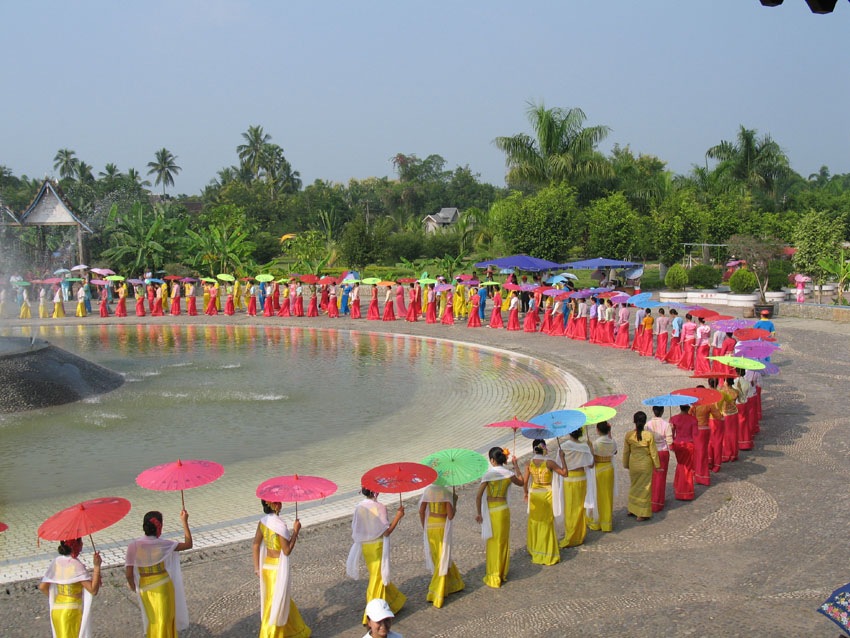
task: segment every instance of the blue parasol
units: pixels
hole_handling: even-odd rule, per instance
[[[648,292],[636,294],[630,297],[628,302],[632,304],[639,302],[647,301],[651,300],[652,293]]]
[[[850,627],[847,626],[850,621],[850,583],[832,592],[830,596],[817,610],[835,623],[841,628],[843,632],[850,634]]]
[[[149,278],[145,280],[146,285],[148,283],[156,283],[161,284],[166,283],[161,279],[153,278]]]
[[[558,435],[550,430],[545,428],[526,428],[521,430],[522,435],[526,438],[533,440],[538,438],[543,439],[548,439],[557,438]]]
[[[558,410],[539,415],[529,420],[530,422],[543,427],[552,432],[557,436],[563,436],[580,428],[586,423],[587,418],[585,414],[577,410]]]
[[[657,406],[668,407],[687,405],[698,402],[698,398],[692,396],[667,394],[648,398],[641,401],[645,405],[653,407]]]
[[[640,300],[633,303],[634,306],[639,308],[646,309],[650,309],[660,307],[664,305],[663,303],[649,300]]]

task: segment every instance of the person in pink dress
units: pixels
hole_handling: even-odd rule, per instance
[[[316,290],[315,285],[310,285],[310,299],[308,304],[307,317],[319,317],[317,294]]]
[[[225,289],[226,294],[226,298],[224,310],[224,314],[228,316],[232,316],[235,312],[234,298],[233,287],[228,284]]]
[[[729,333],[725,333],[725,337],[721,344],[720,348],[715,350],[714,356],[723,356],[732,355],[737,342],[733,335],[730,331]],[[731,367],[716,361],[712,361],[712,368],[714,372],[731,375],[735,375],[735,370]]]
[[[360,286],[359,282],[354,282],[349,299],[350,315],[352,319],[360,319],[361,315],[360,300],[359,296],[360,292]]]
[[[694,370],[695,374],[706,374],[711,373],[711,365],[708,359],[710,346],[709,343],[711,329],[705,322],[705,318],[701,317],[698,320],[698,325],[695,332],[695,361]]]
[[[142,287],[139,284],[134,287],[135,299],[136,297],[135,308],[136,316],[142,317],[146,316],[144,304],[145,299]]]
[[[553,305],[548,334],[551,336],[563,337],[565,332],[564,325],[564,316],[563,307],[565,302],[557,297],[555,296]]]
[[[538,326],[538,315],[535,309],[529,308],[524,318],[522,328],[524,332],[531,333],[537,332]]]
[[[330,284],[328,287],[328,296],[327,313],[329,318],[339,318],[339,307],[337,303],[337,288],[335,284]]]
[[[323,313],[328,313],[329,296],[329,292],[328,285],[325,284],[321,286],[321,293],[319,305],[320,308]]]
[[[586,342],[588,334],[588,314],[589,308],[586,299],[582,298],[578,300],[577,310],[573,334],[571,335],[573,339]]]
[[[677,365],[681,358],[681,350],[680,346],[681,340],[681,331],[683,327],[683,323],[676,309],[670,309],[670,324],[672,332],[667,352],[662,362]]]
[[[541,324],[540,331],[547,334],[550,334],[552,321],[553,303],[551,297],[547,296],[543,302],[545,306],[543,319]]]
[[[180,285],[177,280],[173,280],[171,284],[171,301],[170,314],[173,316],[179,316],[181,313],[181,294]]]
[[[491,314],[490,321],[488,325],[491,328],[503,328],[504,326],[501,314],[502,298],[499,286],[494,286],[494,293],[493,308]],[[447,307],[450,305],[447,299]]]
[[[510,331],[518,331],[522,329],[519,320],[519,300],[514,290],[510,294],[508,313],[509,317],[506,329]]]
[[[371,291],[370,302],[367,311],[367,320],[375,321],[380,319],[379,309],[377,295],[377,286],[372,284]]]
[[[614,347],[620,349],[629,349],[630,343],[629,328],[630,310],[626,304],[622,302],[618,311],[617,324],[617,331],[614,343]],[[635,338],[635,343],[637,343],[637,334]]]
[[[392,290],[391,286],[387,286],[386,289],[382,319],[384,321],[395,321],[396,317],[393,309],[392,296]]]
[[[660,406],[653,406],[653,418],[647,423],[646,430],[653,434],[660,463],[659,468],[653,470],[651,485],[651,512],[659,512],[664,508],[665,504],[667,476],[669,461],[670,446],[673,442],[673,430],[671,424],[662,418],[665,409]]]
[[[682,354],[680,361],[677,365],[681,370],[689,371],[694,369],[695,342],[697,326],[692,317],[688,312],[686,320],[682,327],[682,334],[681,338]]]
[[[480,319],[479,312],[480,297],[477,293],[478,291],[477,287],[472,286],[470,294],[471,306],[467,323],[467,328],[477,328],[482,326]]]
[[[441,321],[441,323],[445,325],[454,325],[453,298],[453,294],[451,289],[446,291],[446,302]]]
[[[209,286],[209,301],[205,310],[205,315],[213,316],[218,314],[217,305],[217,296],[220,289],[216,286]]]
[[[162,289],[156,285],[154,292],[154,300],[153,309],[150,316],[155,316],[159,317],[164,316],[163,310],[163,306]]]
[[[694,442],[697,426],[697,418],[689,413],[690,405],[681,405],[679,413],[671,418],[671,422],[674,432],[674,439],[671,449],[675,453],[677,462],[674,478],[674,495],[677,500],[693,500],[695,495],[694,490]]]
[[[406,317],[407,313],[407,307],[405,301],[405,293],[403,285],[401,283],[397,283],[395,290],[395,312],[397,316],[402,317],[402,316]]]
[[[417,291],[414,283],[411,283],[409,288],[407,312],[405,318],[407,322],[417,322],[418,317],[416,297],[417,299]]]
[[[148,302],[148,310],[152,313],[154,308],[155,298],[155,292],[153,283],[149,282],[146,286],[146,294]]]
[[[298,311],[299,300],[298,295],[297,286],[294,281],[290,281],[287,287],[288,292],[288,296],[283,303],[288,302],[290,307],[290,316],[299,316]],[[303,315],[303,306],[300,313]]]
[[[186,297],[187,301],[187,314],[190,316],[197,316],[197,309],[194,284],[191,282],[187,282],[185,292]]]
[[[426,323],[432,324],[438,322],[436,306],[436,293],[434,288],[434,284],[428,284],[426,290],[427,301],[426,312]]]
[[[659,308],[658,312],[658,316],[655,321],[654,328],[656,343],[656,347],[655,358],[660,361],[664,360],[667,354],[669,318],[667,317],[663,308]]]
[[[256,284],[252,283],[249,288],[249,300],[247,312],[248,316],[257,316],[257,288]],[[211,303],[214,307],[212,296],[211,297]]]

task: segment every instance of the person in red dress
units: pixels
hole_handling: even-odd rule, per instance
[[[499,286],[494,286],[494,292],[493,307],[488,327],[493,328],[503,328],[504,325],[501,314],[502,298]],[[449,305],[447,301],[447,306]]]
[[[516,292],[512,291],[510,294],[509,309],[509,320],[506,329],[510,331],[518,331],[522,329],[519,322],[519,300],[517,297]]]
[[[197,316],[197,310],[195,292],[194,284],[190,282],[187,282],[185,291],[187,300],[187,314],[190,316]]]
[[[100,298],[99,307],[99,311],[100,317],[109,317],[110,315],[108,306],[106,288],[105,286],[101,286],[99,294]]]
[[[415,311],[417,319],[420,314],[422,314],[421,307],[422,309],[422,295],[421,286],[418,281],[413,284],[413,286],[415,293]]]
[[[580,298],[578,302],[576,317],[574,325],[574,331],[571,338],[581,341],[586,341],[588,333],[588,319],[587,321],[588,309],[586,299]]]
[[[659,406],[652,406],[654,417],[647,423],[646,430],[653,434],[660,463],[658,470],[654,468],[651,483],[651,512],[659,512],[665,507],[666,488],[670,446],[673,442],[673,430],[671,424],[662,418],[664,408]]]
[[[288,302],[290,306],[290,316],[296,317],[299,316],[303,316],[303,299],[298,296],[298,287],[295,282],[291,282],[287,287],[288,292],[288,296],[284,303]],[[299,305],[300,307],[300,315],[299,312]]]
[[[256,285],[252,283],[249,288],[249,302],[247,312],[248,316],[257,316],[257,289]],[[215,307],[211,296],[211,304]]]
[[[697,326],[692,317],[689,313],[685,316],[686,320],[682,327],[681,334],[681,349],[682,355],[677,365],[681,370],[689,371],[694,369],[695,355],[695,341]]]
[[[699,317],[698,324],[695,335],[695,361],[694,370],[695,374],[707,374],[711,372],[711,363],[708,359],[710,351],[710,338],[711,328],[706,324],[704,317]]]
[[[681,358],[681,349],[680,345],[681,339],[681,331],[683,324],[682,319],[679,317],[676,309],[670,309],[672,333],[668,349],[663,362],[675,365],[678,364]]]
[[[651,309],[647,309],[642,322],[642,328],[640,340],[637,350],[641,356],[653,357],[654,351],[654,318]]]
[[[325,284],[321,286],[321,294],[319,306],[323,313],[328,313],[329,293],[328,286]]]
[[[544,302],[545,307],[544,314],[541,326],[539,331],[550,335],[552,318],[553,306],[552,302],[551,297],[547,296]]]
[[[400,317],[407,315],[407,307],[405,303],[405,294],[403,285],[401,283],[397,283],[395,290],[395,314]]]
[[[280,298],[280,291],[279,284],[275,281],[272,285],[272,312],[276,312],[280,309],[281,305]]]
[[[142,287],[139,284],[134,287],[136,302],[135,308],[136,316],[142,317],[146,316],[144,304],[145,297],[144,296]]]
[[[416,322],[418,317],[417,308],[417,291],[414,283],[411,282],[408,295],[408,302],[407,311],[405,319],[409,322]]]
[[[654,327],[656,342],[656,347],[655,358],[663,362],[667,353],[669,318],[667,317],[663,308],[659,308],[658,312],[659,316],[655,321]]]
[[[173,316],[179,316],[181,313],[181,297],[180,284],[174,279],[171,284],[171,297],[170,314]]]
[[[564,319],[564,314],[563,309],[565,302],[556,297],[554,301],[548,334],[552,336],[557,336],[561,337],[565,336]],[[568,327],[571,326],[571,322],[568,318]]]
[[[289,301],[288,296],[285,296],[282,303],[279,304],[279,307],[276,313],[279,317],[291,317],[291,309]],[[269,298],[267,295],[264,305],[264,315],[265,313],[265,306],[268,305]],[[286,293],[289,293],[288,288]]]
[[[681,405],[679,413],[671,418],[671,424],[674,429],[674,441],[671,447],[676,456],[677,465],[674,477],[674,495],[677,500],[693,500],[695,495],[694,490],[694,439],[697,427],[697,418],[689,413],[690,405]]]
[[[613,347],[620,349],[629,349],[630,340],[629,331],[629,327],[630,311],[627,305],[624,303],[620,305],[617,320],[617,332]],[[635,344],[639,343],[637,334],[635,340]]]
[[[159,317],[164,316],[163,309],[162,289],[159,286],[155,287],[154,296],[155,294],[154,300],[153,309],[150,316],[155,316]]]
[[[384,304],[383,314],[382,319],[384,321],[395,321],[396,317],[394,312],[392,300],[392,290],[391,286],[387,286],[385,295]]]
[[[273,313],[273,303],[271,294],[267,294],[264,299],[263,308],[263,317],[271,317]],[[287,315],[288,317],[289,304],[287,303],[282,304],[287,307]]]
[[[316,290],[315,285],[310,285],[310,290],[311,294],[308,306],[307,317],[315,317],[319,316],[318,308],[318,304]]]
[[[115,313],[116,317],[127,317],[126,304],[126,297],[127,291],[126,284],[121,284],[119,287],[117,292],[118,296],[118,300]]]
[[[696,418],[697,424],[694,440],[693,465],[694,473],[694,482],[703,485],[710,485],[710,467],[713,454],[711,447],[712,429],[717,429],[717,422],[722,416],[716,403],[691,406],[690,413]],[[716,388],[717,379],[709,379],[709,384]],[[718,457],[718,470],[720,463],[720,457]]]
[[[426,317],[426,323],[432,324],[438,322],[436,310],[436,293],[434,288],[434,284],[428,284],[426,291],[427,298]]]
[[[454,325],[453,300],[453,294],[450,288],[449,290],[446,291],[446,302],[442,317],[440,322],[445,325]]]
[[[226,299],[225,303],[224,314],[228,316],[232,316],[235,312],[234,297],[233,287],[227,284],[226,289]]]
[[[375,321],[380,319],[379,309],[377,295],[377,286],[372,284],[371,291],[370,302],[367,311],[367,320]]]
[[[146,290],[148,302],[148,308],[151,313],[153,312],[155,300],[155,292],[153,284],[150,281],[146,286]]]
[[[471,303],[471,307],[466,327],[473,328],[481,327],[479,312],[480,297],[477,293],[478,289],[473,286],[470,293]]]
[[[523,331],[529,333],[537,332],[538,326],[538,315],[536,309],[529,308],[524,318],[523,325]]]
[[[337,288],[335,284],[330,284],[328,287],[328,296],[327,313],[329,318],[339,318],[339,308],[337,304]]]
[[[350,295],[349,302],[351,317],[353,319],[361,319],[360,297],[359,299],[360,291],[360,286],[359,282],[354,282]]]

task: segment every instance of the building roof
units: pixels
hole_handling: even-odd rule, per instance
[[[10,208],[5,205],[1,200],[0,203],[0,225],[19,225],[19,220]]]
[[[88,232],[93,232],[73,211],[71,206],[58,184],[46,179],[30,204],[20,217],[20,224],[25,225],[78,225]]]
[[[459,216],[459,212],[458,208],[443,208],[438,212],[427,216],[422,220],[424,221],[430,218],[435,222],[439,224],[446,224],[446,225],[456,222]]]

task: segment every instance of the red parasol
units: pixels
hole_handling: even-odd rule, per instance
[[[309,274],[305,274],[300,277],[301,281],[308,284],[314,284],[319,281],[319,277],[315,275]]]
[[[508,421],[491,423],[483,426],[488,427],[509,428],[513,429],[514,439],[514,455],[516,455],[516,436],[517,430],[526,428],[539,429],[544,429],[543,426],[524,421],[520,421],[515,416],[514,419]]]
[[[599,298],[611,298],[617,296],[621,294],[619,291],[607,291],[609,292],[605,292],[598,295]]]
[[[570,292],[565,292],[554,297],[554,299],[558,301],[562,301],[566,300],[570,298],[571,294]]]
[[[169,281],[179,280],[182,278],[181,277],[176,275],[171,275],[163,277],[164,280],[171,280]]]
[[[507,290],[514,291],[518,291],[520,290],[520,286],[516,284],[512,283],[505,283],[502,287]]]
[[[734,378],[738,375],[733,374],[718,372],[720,373],[704,373],[691,375],[689,378],[696,379],[709,379],[713,378],[717,379]]]
[[[722,321],[733,319],[735,318],[731,315],[725,315],[719,314],[721,315],[712,316],[709,318],[707,318],[707,321],[714,322],[712,321],[724,320]]]
[[[400,283],[404,284],[415,283],[417,280],[413,278],[402,278],[397,280],[399,284]]]
[[[669,394],[695,397],[699,400],[693,405],[708,405],[716,403],[724,397],[719,391],[709,388],[688,388],[673,391]]]
[[[607,395],[598,397],[583,404],[579,407],[601,406],[614,408],[622,404],[628,397],[624,394],[619,394],[615,395]]]
[[[713,318],[720,314],[715,311],[703,308],[697,308],[699,309],[692,310],[688,313],[693,317],[706,319]]]
[[[54,277],[43,280],[44,285],[45,284],[58,284],[63,280],[57,277]]]
[[[76,504],[57,513],[46,520],[38,529],[37,534],[40,539],[58,541],[75,539],[88,535],[94,546],[91,534],[106,528],[121,520],[131,510],[131,505],[128,500],[116,497],[103,497]]]
[[[473,279],[473,275],[469,274],[463,274],[458,276],[455,278],[464,281],[471,280]]]
[[[269,479],[259,485],[256,492],[257,497],[270,502],[296,502],[296,517],[297,519],[297,503],[307,501],[323,499],[337,492],[337,485],[327,479],[311,476],[300,476],[296,474],[291,476],[281,476]]]
[[[7,530],[9,526],[4,523],[0,522],[0,532],[3,532]]]
[[[764,329],[750,328],[738,329],[733,333],[736,339],[742,341],[746,341],[762,339],[770,337],[770,332]]]
[[[240,281],[250,281],[254,278],[252,277],[243,277],[238,280]]]
[[[322,285],[333,284],[337,282],[336,278],[328,276],[322,278],[318,280],[318,283]]]
[[[438,479],[438,474],[434,469],[423,464],[406,462],[404,463],[393,463],[375,467],[364,474],[361,479],[362,486],[376,493],[398,493],[401,504],[401,492],[412,491],[426,487]]]
[[[201,486],[212,482],[221,477],[224,472],[223,466],[215,462],[203,460],[191,460],[183,461],[179,459],[175,462],[172,462],[150,468],[139,474],[136,480],[137,484],[143,488],[160,491],[173,491],[180,490],[183,509],[185,509],[183,490]]]

